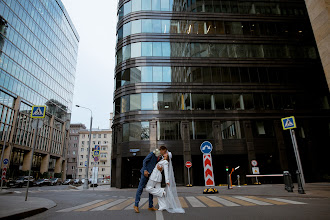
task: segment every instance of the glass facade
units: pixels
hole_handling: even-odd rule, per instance
[[[52,103],[67,112],[71,112],[78,49],[79,37],[64,7],[60,1],[49,1],[45,0],[23,1],[14,0],[6,1],[1,0],[0,3],[0,13],[2,21],[1,33],[0,37],[1,43],[0,72],[0,85],[3,90],[15,97],[20,96],[27,105],[22,105],[21,110],[28,110],[30,105],[43,105]],[[50,106],[49,110],[53,110]]]
[[[2,120],[0,122],[0,139],[3,141],[7,134],[7,146],[3,155],[10,160],[7,178],[15,178],[22,175],[26,175],[25,171],[30,170],[27,165],[31,157],[26,155],[32,146],[32,141],[36,130],[32,128],[33,120],[30,115],[32,105],[46,105],[47,112],[37,136],[34,155],[32,161],[32,175],[36,178],[53,176],[65,178],[66,169],[62,169],[66,159],[74,86],[78,50],[79,36],[64,6],[60,0],[0,0],[0,111]]]
[[[289,136],[284,132],[280,123],[280,118],[295,115],[301,128],[297,133],[303,162],[315,160],[306,150],[318,145],[319,140],[330,144],[329,128],[330,118],[330,97],[306,8],[304,0],[271,0],[267,1],[257,0],[242,1],[236,0],[133,0],[118,2],[118,13],[114,105],[113,141],[114,157],[113,168],[122,181],[113,180],[113,186],[122,187],[132,186],[131,176],[123,174],[123,170],[134,169],[142,163],[143,157],[157,146],[165,145],[174,155],[180,167],[175,171],[181,173],[176,183],[188,184],[183,163],[188,160],[199,163],[202,159],[199,147],[203,141],[210,141],[213,146],[212,156],[215,162],[215,176],[219,176],[218,183],[225,183],[223,167],[229,165],[233,167],[240,166],[243,174],[252,173],[248,162],[254,159],[260,160],[269,173],[280,173],[284,170],[295,169],[294,156]],[[193,182],[197,185],[203,185],[202,168],[195,166]],[[316,120],[326,131],[317,134],[313,132]],[[309,179],[317,178],[312,169],[308,169]],[[138,153],[131,155],[131,149],[139,149]],[[148,125],[148,139],[142,138],[145,134]],[[120,160],[116,158],[129,158]]]

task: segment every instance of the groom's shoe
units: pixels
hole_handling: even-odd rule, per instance
[[[148,210],[152,211],[156,211],[159,210],[154,207],[150,208],[148,208]]]
[[[134,209],[136,213],[140,213],[139,208],[136,206],[134,206]]]

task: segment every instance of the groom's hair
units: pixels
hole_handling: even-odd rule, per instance
[[[168,149],[164,146],[160,146],[159,149],[160,150],[166,150]]]

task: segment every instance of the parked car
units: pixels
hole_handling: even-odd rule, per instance
[[[20,187],[20,188],[27,185],[28,180],[28,176],[21,176],[19,177],[15,180],[10,180],[7,182],[7,186],[12,187]],[[34,179],[31,175],[30,178],[30,182],[29,186],[33,186],[34,184]]]
[[[61,185],[62,183],[62,179],[60,178],[54,178],[50,179],[50,185],[53,185],[51,186],[56,185]]]
[[[83,182],[79,179],[75,179],[74,182],[74,184],[81,184]]]
[[[74,182],[74,180],[72,179],[65,179],[67,180],[63,181],[62,185],[67,185],[75,183]]]
[[[42,187],[40,186],[48,185],[48,187],[51,183],[49,179],[39,179],[35,182],[36,186]]]

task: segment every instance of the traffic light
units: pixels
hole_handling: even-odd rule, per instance
[[[226,166],[226,170],[228,173],[229,169],[229,166]]]

